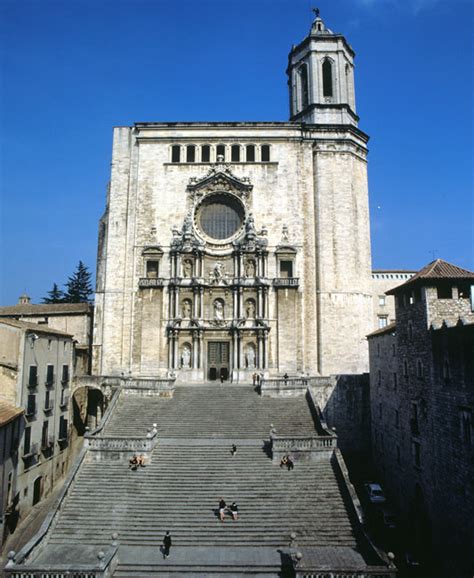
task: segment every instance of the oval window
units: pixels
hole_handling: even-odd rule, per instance
[[[223,240],[233,236],[242,226],[244,219],[244,209],[239,200],[229,195],[223,194],[215,194],[205,199],[199,208],[197,221],[200,229],[210,238],[218,240]]]

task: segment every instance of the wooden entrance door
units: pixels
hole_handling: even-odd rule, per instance
[[[212,381],[217,380],[227,380],[229,376],[229,342],[212,342],[208,342],[208,379]]]

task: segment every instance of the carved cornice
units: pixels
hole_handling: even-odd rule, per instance
[[[207,174],[203,178],[192,177],[188,182],[187,190],[195,201],[199,200],[204,194],[215,192],[233,192],[242,198],[246,199],[253,188],[248,177],[244,177],[240,178],[233,174],[228,165],[224,163],[217,163],[212,165]]]

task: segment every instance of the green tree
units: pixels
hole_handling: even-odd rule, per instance
[[[60,303],[64,302],[64,298],[65,298],[63,291],[59,289],[57,284],[55,283],[54,282],[52,290],[49,291],[46,297],[43,298],[42,303],[49,304]]]
[[[92,300],[93,291],[91,283],[91,274],[86,266],[80,260],[76,270],[65,285],[66,290],[65,295],[64,302],[69,303],[76,303],[83,302],[90,303]]]

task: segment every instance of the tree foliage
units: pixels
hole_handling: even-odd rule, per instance
[[[69,303],[90,303],[92,300],[93,291],[91,283],[91,274],[86,266],[80,260],[76,270],[65,285],[66,290],[65,293],[64,302]]]
[[[67,282],[64,287],[64,290],[59,289],[56,283],[53,284],[52,290],[48,292],[47,296],[43,298],[42,302],[46,304],[63,303],[91,303],[93,298],[93,291],[91,281],[91,274],[88,270],[87,266],[80,261],[74,273],[69,277]]]
[[[47,297],[43,297],[42,303],[47,304],[51,304],[60,303],[64,302],[64,292],[58,288],[58,284],[54,283],[52,288],[53,289],[48,292]]]

